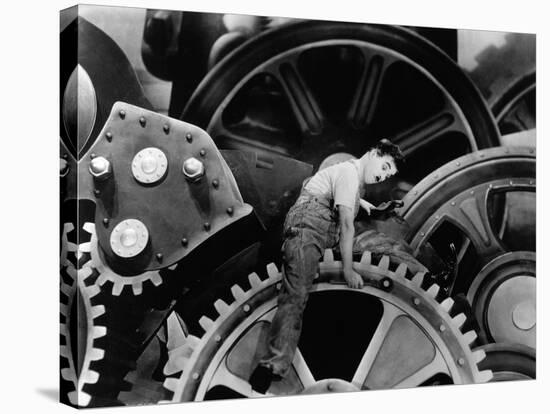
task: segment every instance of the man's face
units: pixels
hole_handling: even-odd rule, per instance
[[[386,155],[380,156],[376,150],[371,150],[364,169],[364,180],[366,184],[373,184],[381,182],[394,175],[397,171],[393,157]]]

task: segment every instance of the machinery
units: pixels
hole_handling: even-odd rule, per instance
[[[61,66],[61,215],[60,240],[61,393],[64,403],[90,407],[262,396],[251,389],[248,379],[265,346],[265,335],[277,306],[282,221],[299,194],[302,181],[324,166],[361,154],[383,135],[403,147],[408,165],[399,179],[367,190],[376,204],[403,198],[403,203],[384,203],[376,217],[357,216],[354,265],[366,284],[360,291],[347,288],[342,278],[338,249],[326,251],[304,317],[304,329],[289,378],[272,385],[266,395],[285,395],[515,380],[535,377],[536,285],[535,206],[535,147],[503,147],[501,133],[516,115],[530,89],[493,106],[494,115],[474,84],[447,54],[411,28],[334,22],[296,21],[264,22],[250,31],[228,36],[228,30],[213,31],[200,55],[210,63],[188,99],[180,120],[154,112],[127,58],[112,38],[80,16],[61,32],[62,50],[69,51]],[[161,57],[179,66],[175,26],[191,17],[149,11],[142,51],[148,69],[173,77]],[[450,244],[459,252],[456,272],[446,281],[434,277],[444,267]],[[217,20],[229,28],[234,20],[223,16],[199,14],[195,28]],[[361,315],[361,320],[348,321],[346,314]]]

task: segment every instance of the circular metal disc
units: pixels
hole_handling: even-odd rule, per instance
[[[148,147],[138,152],[133,159],[132,164],[132,173],[135,179],[141,183],[146,184],[152,184],[161,180],[164,176],[168,167],[168,162],[165,154],[160,149],[152,147]]]
[[[136,256],[144,250],[148,242],[149,234],[145,225],[140,221],[136,219],[128,219],[119,223],[113,230],[110,237],[110,244],[113,251],[117,256],[124,258],[131,258]]]

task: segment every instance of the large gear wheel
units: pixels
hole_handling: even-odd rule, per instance
[[[481,151],[456,159],[430,174],[409,192],[400,213],[411,227],[405,239],[417,254],[424,245],[429,243],[442,253],[451,242],[458,250],[457,277],[452,282],[449,290],[452,295],[460,293],[467,294],[482,329],[481,340],[485,342],[519,343],[535,348],[536,325],[535,240],[536,155],[533,147],[499,147]]]
[[[411,274],[405,264],[394,265],[386,255],[376,264],[372,261],[370,252],[365,252],[359,261],[354,263],[355,270],[362,275],[365,285],[361,290],[351,290],[343,281],[341,274],[342,263],[333,259],[332,251],[327,251],[320,267],[320,275],[314,284],[304,319],[304,330],[288,377],[282,381],[274,383],[268,391],[269,395],[372,389],[413,387],[425,384],[450,383],[462,384],[488,382],[492,376],[491,371],[480,371],[478,365],[485,357],[484,352],[473,352],[470,347],[477,337],[474,331],[460,332],[467,319],[461,312],[451,317],[454,301],[441,295],[438,285],[424,286],[424,273]],[[205,333],[200,337],[189,335],[185,344],[171,351],[163,373],[169,376],[163,384],[172,394],[172,402],[221,398],[254,397],[263,395],[252,391],[248,379],[264,348],[267,330],[277,307],[277,298],[281,275],[274,264],[267,267],[267,278],[263,280],[254,272],[249,277],[250,289],[245,291],[238,284],[231,287],[234,303],[228,304],[219,299],[214,304],[218,317],[214,320],[204,316],[199,321]],[[330,332],[330,323],[332,317],[337,325],[361,321],[362,329],[351,329],[355,334],[368,336],[368,340],[357,342]],[[366,314],[342,315],[343,310],[334,302],[338,297],[343,303],[368,303],[372,313]],[[334,373],[343,367],[352,368],[338,378]],[[333,355],[339,344],[345,346],[342,354]],[[316,306],[329,297],[332,306]],[[331,310],[331,318],[323,317],[322,310]],[[320,336],[314,334],[316,324],[321,330]],[[312,319],[308,321],[308,312],[316,313]],[[354,353],[352,364],[346,361]],[[320,349],[324,350],[322,355],[315,356]],[[375,323],[369,329],[369,321]]]
[[[60,327],[61,343],[60,347],[61,365],[61,377],[63,381],[62,389],[72,406],[87,407],[93,397],[84,390],[85,384],[96,384],[99,378],[99,373],[91,369],[91,362],[103,359],[105,352],[96,345],[96,340],[106,336],[106,327],[95,324],[95,320],[106,312],[103,305],[92,305],[91,299],[99,293],[100,289],[95,285],[86,286],[86,280],[92,273],[89,267],[77,270],[71,261],[67,260],[61,270],[61,294],[60,311],[61,323]],[[75,228],[71,225],[64,228],[66,229]],[[80,319],[76,322],[74,318]]]
[[[85,252],[90,253],[91,259],[84,267],[93,267],[99,274],[97,282],[101,287],[108,281],[113,282],[112,293],[115,296],[119,296],[122,292],[125,286],[130,286],[132,293],[137,296],[143,293],[143,285],[146,281],[150,281],[155,286],[159,286],[162,282],[162,278],[159,271],[149,271],[133,276],[124,276],[117,273],[109,267],[101,257],[97,236],[94,223],[88,222],[83,227],[85,231],[91,234],[91,239],[88,245],[83,248]]]

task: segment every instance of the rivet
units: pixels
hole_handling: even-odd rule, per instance
[[[480,158],[484,158],[485,156],[484,152],[483,154],[482,152],[480,155]]]
[[[418,191],[414,191],[414,195],[418,195]]]
[[[414,298],[413,301],[414,305],[418,306],[420,303],[420,299],[416,298]]]
[[[513,181],[510,181],[509,184],[511,186],[513,186]]]
[[[94,189],[94,194],[95,196],[99,196],[100,194],[100,190],[96,189]]]
[[[530,185],[534,185],[534,181],[532,180],[530,180],[529,183]]]
[[[192,135],[191,133],[187,133],[186,136],[186,140],[190,143],[192,142],[193,138],[192,139]]]
[[[439,220],[440,216],[439,218],[439,215],[436,215],[435,218],[437,220]]]
[[[287,198],[290,197],[291,193],[291,192],[287,190],[287,191],[284,192],[283,197]]]
[[[226,209],[228,215],[232,215],[233,213],[233,209],[232,207],[228,207],[227,210]]]
[[[442,323],[439,327],[440,332],[444,332],[446,329],[446,328]]]
[[[493,184],[489,184],[489,189],[492,189],[493,188]]]
[[[424,232],[421,232],[420,235],[421,236],[423,237],[425,234]]]
[[[142,127],[145,127],[146,125],[146,120],[143,116],[139,118],[139,122]]]
[[[184,247],[188,245],[188,239],[186,238],[182,238],[181,241],[181,243]]]
[[[109,223],[109,219],[107,218],[103,218],[103,223],[106,227]]]
[[[460,166],[460,162],[456,162],[456,166]]]
[[[192,374],[192,376],[193,380],[197,380],[199,378],[199,374],[196,372]]]
[[[91,153],[90,156],[91,160],[92,159],[96,157],[96,154],[95,153]]]
[[[474,191],[473,190],[469,192],[471,193],[469,194],[474,195]]]
[[[203,149],[201,149],[199,153],[200,155],[204,157],[206,153],[207,152]]]
[[[436,174],[435,176],[434,174],[434,179],[438,179],[439,176]]]
[[[214,188],[218,188],[219,185],[219,181],[216,179],[215,178],[212,182],[212,184]]]
[[[157,253],[156,256],[157,261],[161,262],[163,258],[163,254],[161,253]]]
[[[65,159],[69,158],[68,157],[68,154],[66,153],[65,153],[61,156]]]
[[[250,311],[250,307],[247,303],[243,308],[244,312],[248,313]]]
[[[221,336],[220,335],[216,335],[215,337],[215,341],[218,342],[222,341],[221,340]]]
[[[125,118],[126,114],[127,113],[123,110],[120,110],[119,113],[120,118],[123,119]]]
[[[209,231],[211,226],[210,227],[210,223],[209,222],[205,222],[203,226],[206,231]]]
[[[164,134],[168,134],[170,131],[170,126],[168,124],[164,124],[163,129],[163,131],[166,133]]]
[[[452,201],[451,204],[453,206],[457,205],[456,204],[456,202]]]
[[[465,363],[464,357],[463,359],[462,357],[457,360],[459,361],[457,361],[460,366],[463,366]]]

